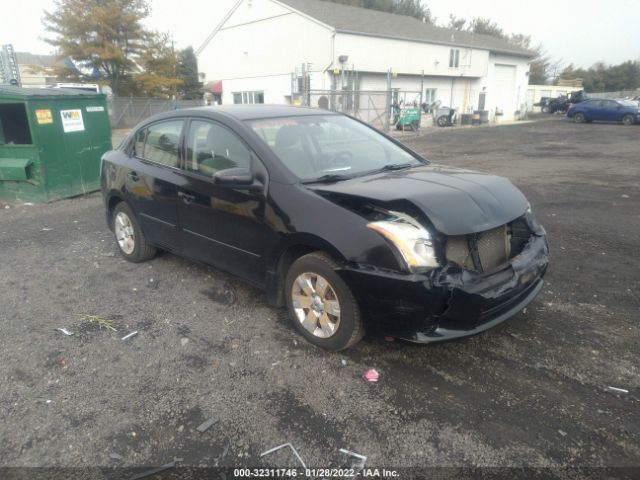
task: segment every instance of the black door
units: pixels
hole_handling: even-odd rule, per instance
[[[185,254],[205,261],[260,285],[264,285],[264,242],[271,230],[264,224],[265,198],[264,189],[258,191],[240,188],[225,187],[214,184],[213,175],[220,170],[237,167],[249,168],[266,182],[266,170],[248,147],[235,133],[218,123],[206,120],[192,120],[185,136],[185,153],[182,182],[178,186],[178,212],[184,250]]]
[[[178,199],[176,185],[181,179],[179,167],[180,155],[180,142],[184,121],[183,119],[155,123],[137,132],[135,141],[134,154],[131,164],[131,170],[127,172],[126,186],[128,199],[138,217],[140,225],[148,239],[153,243],[171,250],[177,249],[179,245],[178,224]]]

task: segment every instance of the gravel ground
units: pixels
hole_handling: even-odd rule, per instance
[[[46,466],[61,467],[161,465],[179,456],[187,466],[288,466],[296,462],[286,450],[261,458],[261,451],[291,441],[307,464],[318,467],[347,466],[350,459],[338,451],[342,447],[368,456],[367,464],[376,467],[640,467],[639,350],[640,127],[600,124],[575,125],[556,116],[533,123],[497,127],[440,129],[403,140],[435,162],[507,175],[527,196],[548,233],[552,255],[545,289],[527,310],[496,330],[467,340],[435,346],[416,346],[369,337],[352,349],[338,354],[317,350],[295,334],[283,310],[268,307],[263,293],[220,271],[166,253],[141,266],[123,261],[105,224],[100,195],[33,206],[14,204],[0,212],[0,467]],[[363,381],[362,372],[373,366],[381,373],[378,385]],[[195,428],[210,417],[217,422],[203,434]],[[116,331],[89,321],[92,315],[106,320]],[[628,393],[608,391],[608,386],[626,389]],[[120,338],[135,330],[139,333],[126,341]],[[65,328],[75,334],[67,337],[56,328]]]

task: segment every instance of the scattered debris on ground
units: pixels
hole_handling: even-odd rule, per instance
[[[619,388],[615,387],[609,386],[605,389],[612,392],[628,394],[630,392],[626,389]]]
[[[292,443],[286,443],[266,451],[261,454],[260,457],[263,457],[274,452],[283,448],[289,447],[292,451],[302,466],[302,467],[306,469],[307,468],[305,463],[300,456],[296,450],[291,444]]]
[[[121,340],[126,340],[133,337],[134,336],[138,334],[138,331],[134,331],[130,333],[121,338]]]
[[[216,423],[218,420],[215,418],[211,418],[205,421],[196,428],[196,430],[202,433],[203,433]]]
[[[64,328],[58,328],[56,329],[64,334],[64,335],[69,336],[73,336],[74,334],[75,333],[71,332]]]
[[[346,449],[341,448],[339,451],[344,454],[354,457],[360,460],[360,463],[354,466],[360,470],[364,469],[364,468],[367,458],[366,456],[362,455]]]
[[[95,315],[81,314],[77,316],[79,316],[82,321],[88,323],[92,325],[97,325],[101,329],[106,329],[114,331],[117,331],[114,320],[105,319]]]
[[[377,383],[379,381],[379,377],[380,375],[378,371],[374,369],[367,369],[363,374],[363,378],[369,382],[373,383]]]

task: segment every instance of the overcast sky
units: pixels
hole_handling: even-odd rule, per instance
[[[528,2],[520,0],[427,0],[428,4],[434,16],[442,23],[447,23],[450,14],[465,17],[482,16],[492,18],[507,32],[531,34],[535,42],[541,42],[553,59],[587,68],[599,60],[609,64],[616,64],[629,59],[640,59],[640,0],[539,0]],[[179,47],[191,45],[197,48],[228,10],[235,4],[236,0],[151,0],[152,15],[146,23],[149,28],[170,32]],[[12,43],[17,51],[26,51],[34,53],[51,53],[51,47],[41,40],[45,35],[41,21],[43,9],[52,10],[54,0],[27,0],[20,3],[18,8],[12,8],[13,12],[5,17],[0,32],[0,44]],[[9,0],[0,0],[3,4]],[[5,15],[9,12],[5,6]]]

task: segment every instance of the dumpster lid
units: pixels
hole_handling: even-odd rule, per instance
[[[13,86],[6,86],[0,86],[0,100],[4,98],[19,99],[37,98],[64,97],[76,97],[80,96],[87,97],[104,97],[105,95],[101,93],[85,91],[85,90],[60,89],[48,88],[28,88]]]

